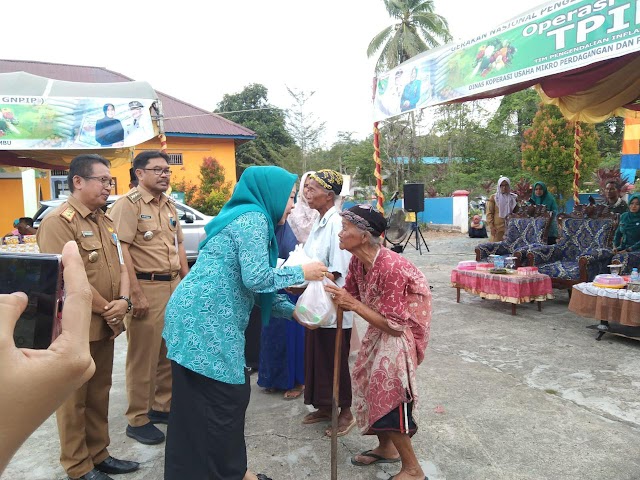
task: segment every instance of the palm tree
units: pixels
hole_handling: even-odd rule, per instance
[[[386,8],[391,17],[398,20],[398,22],[384,29],[372,39],[367,49],[367,56],[371,57],[382,48],[376,66],[377,71],[389,70],[418,54],[440,45],[440,41],[448,42],[452,39],[446,19],[434,12],[434,0],[383,0]]]

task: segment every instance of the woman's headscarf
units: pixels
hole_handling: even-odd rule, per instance
[[[553,212],[557,212],[558,210],[557,204],[552,194],[548,190],[544,182],[539,181],[534,184],[532,193],[530,199],[530,203],[537,205],[545,205],[548,211]],[[541,187],[543,191],[543,195],[539,197],[535,194],[535,190],[537,186]]]
[[[621,215],[619,228],[624,235],[625,245],[626,248],[633,246],[636,243],[640,241],[640,211],[633,213],[630,210]],[[628,204],[631,205],[631,202],[635,199],[640,200],[640,193],[634,193],[628,197]]]
[[[517,202],[517,195],[513,193],[503,194],[500,191],[500,185],[505,181],[507,182],[510,188],[510,181],[508,177],[500,177],[498,181],[497,190],[495,197],[496,202],[498,206],[498,213],[501,218],[506,218],[509,214],[513,212]]]
[[[281,219],[288,203],[291,191],[298,177],[279,167],[273,166],[253,166],[246,169],[241,176],[230,199],[223,207],[217,216],[205,226],[206,238],[200,245],[201,250],[209,240],[220,232],[231,222],[241,215],[248,212],[259,212],[264,214],[268,220],[270,237],[269,252],[269,264],[272,268],[276,267],[278,255],[278,247],[275,232],[275,227]],[[271,307],[275,293],[265,293],[260,295],[260,301],[262,320],[267,323],[271,315]]]
[[[288,222],[295,235],[299,242],[304,243],[306,242],[315,221],[319,216],[319,212],[309,207],[308,202],[304,194],[304,188],[305,182],[308,176],[315,173],[314,171],[304,173],[301,180],[295,207],[288,218]]]

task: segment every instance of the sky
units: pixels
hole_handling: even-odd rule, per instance
[[[83,1],[22,0],[2,3],[2,44],[0,58],[98,66],[121,73],[136,80],[148,81],[155,89],[208,110],[213,110],[224,94],[237,93],[252,82],[267,86],[269,103],[281,108],[290,108],[293,102],[285,87],[315,93],[308,103],[309,111],[327,126],[322,143],[329,147],[337,138],[338,132],[354,132],[354,138],[365,138],[372,131],[371,108],[372,84],[375,60],[366,57],[367,44],[380,31],[392,23],[381,0],[325,0],[318,2],[303,0],[243,0],[232,2],[183,0],[173,2],[141,0],[112,0],[100,4]],[[544,2],[540,0],[435,0],[436,11],[448,20],[454,40],[460,41],[493,27]]]

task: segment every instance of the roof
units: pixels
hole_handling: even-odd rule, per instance
[[[256,134],[251,130],[206,110],[193,105],[161,92],[157,91],[158,96],[162,103],[165,120],[164,124],[167,135],[219,138],[229,138],[241,143],[255,138]],[[0,73],[16,72],[22,71],[56,80],[79,82],[98,83],[129,82],[134,80],[122,74],[101,67],[61,64],[44,62],[0,59]]]

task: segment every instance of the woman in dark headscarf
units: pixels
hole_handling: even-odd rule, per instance
[[[558,208],[557,204],[552,194],[548,190],[546,186],[543,182],[539,181],[534,184],[532,195],[531,195],[529,203],[533,205],[546,205],[547,211],[552,212],[551,222],[549,226],[547,243],[551,245],[556,243],[558,232],[557,218]]]
[[[124,141],[124,130],[120,121],[115,118],[115,105],[108,103],[103,106],[104,117],[96,121],[95,134],[95,138],[97,143],[104,147],[115,146],[113,145]]]
[[[173,293],[167,305],[163,332],[172,366],[172,404],[169,420],[165,458],[165,480],[204,479],[255,480],[256,476],[248,472],[244,428],[246,409],[249,403],[250,385],[245,369],[244,334],[256,296],[260,306],[262,319],[266,324],[272,315],[291,319],[295,306],[283,295],[274,294],[280,289],[301,283],[304,279],[321,281],[327,269],[320,261],[297,267],[276,268],[278,253],[275,226],[284,222],[294,203],[296,176],[279,167],[249,167],[241,177],[230,199],[217,216],[204,227],[208,237],[202,242],[198,261]]]
[[[635,252],[640,250],[640,193],[634,193],[629,198],[629,211],[621,215],[619,224],[615,233],[613,242],[614,248],[614,253],[618,253]]]

